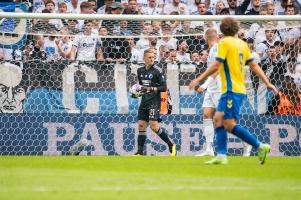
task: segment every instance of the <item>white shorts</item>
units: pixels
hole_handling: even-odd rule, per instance
[[[222,93],[220,92],[216,92],[212,93],[210,92],[206,92],[204,98],[202,107],[204,108],[207,107],[213,108],[217,108],[218,102]]]

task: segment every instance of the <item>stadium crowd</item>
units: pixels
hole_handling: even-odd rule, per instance
[[[179,63],[187,63],[192,62],[205,68],[208,56],[208,47],[203,37],[204,31],[211,26],[219,30],[219,22],[177,21],[108,21],[86,20],[42,19],[40,20],[33,20],[29,29],[29,39],[26,45],[20,49],[10,49],[0,48],[0,60],[19,60],[28,61],[34,59],[51,61],[62,60],[72,60],[109,62],[128,62],[141,63],[143,59],[143,53],[145,49],[152,48],[157,52],[157,62],[162,63],[174,62]],[[140,15],[192,15],[300,15],[301,7],[301,0],[123,0],[119,2],[112,0],[34,0],[24,1],[20,0],[16,2],[28,3],[30,12],[39,13],[50,13],[104,14],[116,14],[125,15],[129,14]],[[287,22],[280,21],[276,22],[268,21],[250,23],[242,22],[238,37],[247,42],[256,60],[269,78],[271,82],[280,88],[283,87],[283,81],[289,79],[286,77],[292,77],[297,90],[301,91],[301,21]],[[260,84],[259,80],[251,72],[250,77],[253,89],[257,90]],[[280,97],[270,103],[275,107]],[[301,94],[299,99],[301,103]]]

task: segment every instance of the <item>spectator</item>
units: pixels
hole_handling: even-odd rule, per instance
[[[34,45],[32,53],[30,58],[28,59],[31,60],[44,60],[46,59],[46,55],[43,49],[44,41],[44,36],[40,35],[34,35],[33,37]]]
[[[266,114],[270,114],[275,115],[273,114],[286,115],[301,115],[301,93],[298,89],[297,85],[295,83],[293,78],[289,76],[284,77],[284,78],[282,82],[282,87],[277,95],[274,96],[271,100],[268,105],[268,108]]]
[[[287,71],[286,64],[287,63],[282,60],[278,60],[277,58],[276,49],[274,46],[270,46],[268,49],[268,57],[261,62],[262,64],[261,66],[263,71],[264,71],[267,76],[272,84],[277,86],[281,85],[281,81],[283,80],[285,75]]]
[[[26,44],[25,45],[22,53],[23,57],[23,61],[25,61],[25,62],[30,60],[32,58],[33,48],[32,44],[28,43]]]
[[[32,0],[32,12],[34,13],[41,12],[44,8],[45,10],[45,4],[44,0]]]
[[[44,39],[43,48],[43,49],[46,54],[46,60],[49,61],[55,61],[60,59],[59,51],[58,49],[58,45],[59,41],[56,36],[56,31],[53,31],[49,36]]]
[[[252,9],[246,12],[246,15],[259,15],[259,11],[261,6],[260,5],[260,0],[251,0],[252,8]]]
[[[177,55],[177,60],[180,62],[190,62],[190,54],[186,52],[188,51],[188,46],[186,41],[182,39],[178,41],[178,46],[177,50],[178,48]]]
[[[200,57],[198,52],[196,51],[192,51],[191,56],[191,61],[197,64],[200,62]]]
[[[207,50],[202,50],[199,54],[199,63],[197,63],[198,65],[197,69],[200,71],[205,71],[205,70],[207,67],[207,62],[209,54],[209,51]]]
[[[55,7],[55,3],[51,0],[46,0],[45,5],[45,9],[49,11],[49,13],[54,13],[56,12]],[[63,23],[62,22],[60,19],[51,19],[50,18],[49,23],[55,25],[56,29],[59,30],[63,27]]]
[[[191,28],[191,22],[189,21],[181,21],[181,29],[179,29],[176,33],[176,35],[191,35],[193,32],[194,34],[194,30],[195,29]]]
[[[169,47],[166,45],[161,45],[159,49],[159,57],[158,59],[160,63],[165,62],[169,62],[170,60],[169,61],[170,52]]]
[[[280,60],[286,61],[287,59],[284,54],[284,46],[285,44],[283,42],[279,41],[275,41],[274,45],[276,49],[276,57],[278,60],[282,59]]]
[[[151,26],[152,24],[152,32],[156,35],[162,35],[161,26],[162,22],[161,24],[161,21],[152,21]]]
[[[269,2],[266,3],[267,15],[275,15],[275,7],[273,3]]]
[[[69,32],[69,34],[74,35],[78,34],[80,32],[78,28],[77,27],[78,21],[74,19],[69,19],[67,22],[67,28]]]
[[[245,81],[246,83],[251,82],[253,87],[255,91],[257,91],[259,84],[259,77],[251,70],[250,70],[248,65],[246,65],[246,76],[245,76],[247,80]],[[252,55],[252,56],[258,64],[259,65],[261,65],[261,59],[257,52],[256,53],[255,48],[254,39],[250,38],[248,38],[244,40],[248,45],[249,48]],[[250,79],[250,80],[247,79],[251,78]]]
[[[55,13],[55,3],[51,0],[46,0],[45,3],[45,9],[49,10],[51,14],[52,13]]]
[[[106,27],[100,27],[99,30],[99,35],[102,36],[107,36],[109,33]]]
[[[87,19],[84,23],[84,31],[82,34],[78,35],[76,35],[74,40],[71,52],[71,60],[76,60],[87,61],[94,60],[96,59],[95,54],[96,56],[97,42],[97,35],[93,35],[92,33],[92,29],[93,25],[92,21],[88,20]]]
[[[148,2],[147,6],[143,6],[141,12],[144,15],[158,15],[162,14],[162,8],[159,7],[159,4],[157,4],[157,0],[148,0]]]
[[[10,61],[12,60],[19,61],[23,59],[23,53],[21,49],[16,49],[4,48],[0,48],[0,61],[6,61],[6,60]]]
[[[246,11],[249,5],[251,0],[244,0],[240,6],[236,6],[239,4],[237,4],[237,0],[227,0],[229,6],[229,10],[231,15],[241,15],[245,14]]]
[[[189,21],[181,21],[181,29],[176,32],[177,38],[178,39],[185,39],[188,45],[188,48],[190,43],[191,45],[193,38],[192,34],[196,34],[196,33],[195,29],[191,28],[190,25],[191,27],[191,22]]]
[[[296,11],[295,6],[291,5],[287,5],[285,8],[285,15],[295,15],[296,13]]]
[[[202,50],[200,54],[200,62],[205,64],[206,63],[207,63],[208,58],[209,54],[208,50]]]
[[[297,61],[298,53],[300,50],[299,51],[298,40],[292,35],[288,35],[287,37],[286,35],[286,40],[284,48],[286,59],[289,60],[289,59],[296,62]]]
[[[64,14],[67,13],[67,4],[65,2],[61,2],[59,5],[59,7],[58,11],[60,14]],[[67,26],[68,24],[66,19],[61,19],[61,23],[63,26]]]
[[[166,45],[170,48],[175,49],[177,49],[177,39],[176,39],[172,37],[171,38],[172,32],[170,25],[166,24],[162,26],[162,37],[158,42],[158,47],[160,47],[162,45]]]
[[[150,35],[151,34],[153,29],[152,30],[152,25],[149,23],[144,23],[143,26],[142,32],[141,36],[137,42],[137,44],[136,44],[138,49],[140,49],[144,51],[144,50],[149,48],[149,41],[148,39]]]
[[[188,11],[190,15],[192,15],[197,12],[197,8],[198,4],[202,1],[200,0],[194,0],[194,2],[190,4],[188,4]]]
[[[267,51],[269,48],[269,47],[274,45],[275,41],[279,40],[277,39],[279,38],[275,37],[276,30],[274,29],[266,29],[265,32],[265,40],[264,40],[258,44],[256,48],[256,52],[258,53],[262,60],[266,59],[267,57]]]
[[[58,12],[62,14],[64,13],[68,13],[67,4],[65,2],[61,2],[59,5],[59,7]]]
[[[177,55],[177,51],[174,49],[170,49],[170,54],[169,58],[170,62],[176,63],[178,60]]]
[[[88,2],[84,1],[85,2],[81,2],[80,5],[80,14],[92,14],[93,12],[92,6]],[[79,30],[82,31],[83,31],[84,25],[85,20],[78,20],[78,25],[77,25]]]
[[[141,13],[141,7],[138,7],[137,4],[137,0],[129,0],[128,2],[128,6],[124,10],[122,14],[128,15],[126,14],[136,15],[140,15]],[[141,27],[141,22],[139,21],[130,21],[132,20],[128,21],[128,28],[131,32],[136,34],[136,35],[140,33]]]
[[[52,13],[56,11],[55,8],[57,4],[58,4],[56,0],[52,1],[54,0],[34,0],[33,5],[33,12],[36,13],[41,13],[42,11],[42,10],[46,9],[50,11],[52,12],[50,13]],[[53,9],[53,12],[52,11]]]
[[[81,1],[79,0],[71,0],[68,4],[67,2],[68,12],[69,13],[79,14],[80,12],[80,5]]]
[[[62,59],[71,60],[71,52],[73,44],[71,40],[69,35],[68,30],[67,28],[63,28],[60,32],[62,35],[61,39],[58,40],[58,44],[57,45],[59,53]]]
[[[220,15],[230,15],[230,11],[229,8],[224,8],[220,11]]]
[[[56,29],[55,25],[51,24],[49,20],[50,19],[40,19],[33,25],[32,30],[32,32],[35,33],[40,33],[42,34],[49,33],[54,30],[56,30]],[[44,13],[50,13],[50,11],[46,9],[45,9],[41,12]]]
[[[225,5],[223,1],[222,0],[218,0],[220,1],[217,1],[215,11],[216,11],[215,14],[217,15],[221,15],[221,11],[225,8]]]
[[[97,9],[97,14],[107,14],[111,13],[111,7],[113,4],[114,2],[115,4],[115,0],[104,0],[105,5],[102,6]]]
[[[136,47],[134,38],[130,37],[131,38],[127,38],[127,40],[129,44],[129,45],[131,48],[131,55],[130,62],[139,63],[143,62],[143,51],[140,50]]]
[[[132,14],[134,15],[141,14],[141,8],[137,6],[137,0],[129,0],[128,3],[127,7],[124,9],[123,14]]]
[[[167,5],[164,6],[163,13],[165,14],[169,14],[174,11],[176,11],[181,15],[189,15],[188,9],[186,5],[182,3],[180,3],[180,0],[172,0],[172,2],[167,4]]]
[[[117,20],[104,20],[101,26],[107,28],[109,32],[109,34],[120,34],[120,28],[119,21]],[[112,3],[110,12],[107,14],[116,14],[114,15],[122,14],[124,8],[123,7],[120,3],[116,2],[114,3]]]
[[[213,14],[209,11],[207,11],[207,8],[205,3],[202,2],[198,4],[197,8],[197,12],[192,14],[196,15],[211,15]],[[204,22],[202,21],[192,21],[191,26],[193,28],[200,27],[198,28],[202,27],[204,30]]]
[[[96,14],[97,10],[97,0],[88,0],[89,3],[93,11],[93,14]]]
[[[197,6],[197,11],[196,11],[193,13],[191,14],[196,15],[213,15],[212,12],[208,11],[208,8],[205,2],[200,2]]]
[[[128,26],[128,21],[124,20],[120,21],[120,33],[121,35],[125,35],[128,36],[133,35],[133,34],[129,27]]]

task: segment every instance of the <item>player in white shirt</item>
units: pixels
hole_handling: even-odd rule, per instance
[[[96,58],[95,56],[96,52],[98,37],[98,35],[94,34],[92,34],[92,29],[93,25],[92,21],[85,21],[84,26],[84,31],[81,35],[77,35],[74,40],[73,42],[73,46],[71,50],[71,60],[77,60],[86,61],[95,60]]]
[[[209,77],[205,82],[205,83],[200,86],[197,91],[199,92],[203,92],[206,90],[203,103],[203,132],[206,139],[205,146],[205,150],[201,153],[196,156],[214,156],[213,142],[214,136],[214,131],[213,118],[221,93],[221,84],[219,75],[216,73]],[[207,43],[210,48],[209,56],[207,62],[207,66],[211,66],[211,65],[215,60],[218,50],[218,34],[216,29],[210,28],[205,33],[205,38]]]

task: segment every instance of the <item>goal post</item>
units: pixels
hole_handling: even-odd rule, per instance
[[[137,82],[137,69],[143,66],[143,50],[153,47],[156,52],[156,63],[163,70],[173,103],[173,110],[171,115],[162,115],[162,125],[168,132],[171,138],[178,146],[179,155],[196,155],[203,151],[206,138],[203,129],[202,106],[204,94],[188,90],[189,82],[206,70],[209,48],[203,36],[206,29],[212,27],[218,29],[220,21],[227,16],[153,15],[100,15],[40,13],[27,13],[17,8],[14,13],[0,12],[0,155],[66,155],[68,151],[84,141],[87,143],[81,154],[86,155],[132,155],[137,149],[136,137],[138,133],[137,124],[137,115],[139,100],[131,98],[129,88]],[[275,98],[246,66],[246,75],[247,99],[242,105],[240,124],[249,129],[260,140],[271,144],[273,156],[301,156],[301,101],[301,18],[297,15],[293,16],[231,16],[241,22],[241,29],[238,36],[247,42],[254,56],[272,83],[285,93],[294,95],[291,104],[278,109]],[[145,150],[148,155],[169,155],[168,149],[158,136],[148,130]],[[228,155],[241,155],[243,148],[242,142],[229,134]],[[10,21],[13,28],[4,28],[6,19],[15,19]]]

